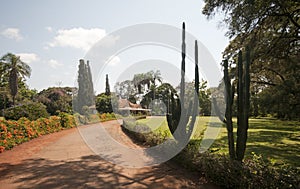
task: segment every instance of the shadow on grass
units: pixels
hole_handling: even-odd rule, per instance
[[[273,159],[280,163],[286,163],[294,167],[300,168],[300,126],[299,122],[293,121],[285,121],[266,119],[252,119],[249,126],[246,152],[246,156],[251,156],[251,153],[261,154],[264,159]],[[228,147],[227,144],[227,133],[223,133],[221,137],[216,140],[212,148],[219,148],[224,153]]]

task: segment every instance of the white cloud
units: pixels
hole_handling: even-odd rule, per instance
[[[17,28],[8,28],[4,30],[1,33],[1,35],[7,38],[16,40],[17,41],[21,40],[22,39],[23,39],[22,35],[20,34],[20,30]]]
[[[63,64],[58,62],[57,60],[52,59],[48,61],[48,63],[50,66],[51,67],[55,69],[61,66],[63,66]]]
[[[20,56],[20,58],[23,62],[28,63],[30,63],[35,62],[39,60],[39,58],[36,54],[32,53],[19,53],[15,55]]]
[[[117,56],[112,56],[106,61],[109,65],[113,66],[117,65],[120,61],[120,58]]]
[[[49,26],[44,28],[49,32],[52,32],[53,30],[53,28]]]
[[[65,47],[70,47],[74,48],[81,49],[86,52],[87,51],[99,40],[105,36],[106,34],[105,30],[98,28],[85,29],[80,27],[78,28],[66,29],[62,29],[57,31],[57,34],[54,39],[49,45],[51,47],[58,47],[56,46]]]

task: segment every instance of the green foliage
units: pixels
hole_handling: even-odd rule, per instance
[[[211,94],[210,89],[207,88],[207,81],[201,80],[203,81],[199,82],[199,102],[200,114],[206,116],[212,115],[211,114]],[[186,92],[186,96],[185,94],[186,99],[193,99],[195,91],[195,81],[191,81],[193,82],[186,82],[185,84]],[[185,107],[188,107],[189,100],[185,102]],[[180,88],[180,87],[181,86],[177,87]]]
[[[58,115],[59,118],[60,116],[60,124],[62,128],[71,128],[75,126],[75,120],[73,116],[74,115],[67,114],[69,113],[61,112]]]
[[[151,129],[147,124],[135,121],[140,118],[133,117],[135,118],[131,118],[123,119],[122,130],[127,134],[138,142],[141,143],[145,144],[143,145],[155,146],[155,145],[163,143],[170,135],[170,133],[166,132],[155,132],[157,131]]]
[[[300,83],[297,88],[295,88],[291,86],[290,87],[286,84],[279,84],[279,85],[267,87],[264,90],[257,94],[257,102],[258,110],[260,115],[265,116],[269,114],[276,118],[282,119],[293,120],[300,120],[299,114],[300,110],[300,106],[299,105],[300,99],[299,95],[295,95],[300,93]]]
[[[10,98],[10,93],[9,95],[8,91],[6,87],[1,87],[0,98],[0,109],[2,110],[12,106],[12,102]]]
[[[116,83],[114,87],[116,93],[120,98],[124,99],[128,99],[130,102],[135,103],[135,95],[137,92],[135,87],[134,86],[133,82],[130,80],[124,80],[126,81],[118,82]]]
[[[96,98],[96,108],[99,113],[112,113],[113,111],[113,104],[111,103],[116,103],[116,99],[114,100],[113,96],[109,95],[104,94],[106,93],[103,93],[99,94]],[[115,105],[114,107],[116,107]]]
[[[20,104],[29,103],[33,101],[37,93],[37,91],[33,89],[34,90],[30,90],[26,84],[25,85],[25,81],[23,78],[19,78],[18,85],[18,93],[15,98],[15,104]],[[8,82],[6,77],[5,76],[1,82],[0,80],[0,109],[5,109],[13,106],[13,101],[9,91],[10,91],[9,88]]]
[[[233,39],[224,51],[224,57],[228,58],[233,65],[236,63],[233,61],[236,57],[241,46],[249,46],[253,55],[251,63],[251,86],[254,99],[259,98],[252,104],[253,116],[271,114],[277,118],[286,119],[299,119],[300,115],[294,112],[300,112],[299,100],[300,102],[299,91],[300,80],[299,75],[300,68],[299,63],[299,33],[300,29],[299,18],[299,1],[291,0],[280,1],[268,0],[260,0],[252,1],[246,0],[238,1],[230,0],[226,1],[220,0],[205,0],[205,5],[202,12],[210,18],[220,11],[224,13],[224,22],[228,27],[228,36]],[[259,100],[259,104],[255,103]]]
[[[26,62],[21,61],[20,57],[15,55],[11,53],[7,53],[7,54],[3,56],[0,60],[0,67],[1,77],[5,77],[8,78],[8,82],[11,96],[12,96],[13,102],[14,105],[15,103],[15,98],[18,92],[18,83],[20,78],[23,77],[30,77],[31,73],[31,69],[30,66],[25,63]]]
[[[67,87],[63,88],[57,87],[52,87],[54,88],[49,88],[40,92],[37,96],[38,101],[42,103],[46,106],[48,113],[50,113],[52,115],[58,115],[60,111],[61,112],[65,112],[70,113],[72,112],[72,90],[74,89]]]
[[[103,122],[117,119],[118,115],[116,115],[113,113],[101,113],[103,114],[98,114],[99,117],[101,122]]]
[[[178,95],[176,93],[176,91],[171,84],[167,83],[162,83],[161,85],[156,88],[152,88],[149,92],[145,94],[140,104],[144,107],[146,107],[151,109],[153,109],[149,107],[150,103],[154,100],[161,101],[168,109],[170,99],[175,98],[179,98],[178,97]]]
[[[142,94],[146,90],[146,86],[147,87],[149,91],[153,85],[154,89],[156,86],[156,81],[162,82],[161,74],[159,70],[155,71],[150,71],[146,73],[143,73],[135,74],[133,79],[132,81],[134,86],[137,90],[138,94]]]
[[[9,108],[4,111],[4,117],[7,119],[15,120],[19,120],[20,118],[25,117],[29,119],[30,120],[35,120],[39,118],[45,117],[49,117],[49,115],[46,109],[45,105],[44,105],[41,103],[36,102],[32,102],[32,103],[25,104],[20,106],[17,106]]]
[[[277,167],[275,168],[271,162],[264,161],[261,157],[255,154],[251,157],[246,159],[242,165],[240,162],[234,160],[230,160],[227,156],[223,155],[219,155],[208,153],[202,153],[200,154],[194,151],[193,145],[188,145],[181,153],[174,158],[175,161],[180,164],[187,167],[200,172],[203,173],[208,180],[221,187],[231,189],[231,188],[242,189],[246,188],[250,189],[281,188],[298,188],[300,185],[300,179],[299,175],[300,171],[287,166]]]
[[[211,114],[211,93],[209,89],[207,89],[207,81],[203,81],[203,79],[200,85],[199,92],[199,100],[200,114],[206,116],[212,115]]]
[[[83,59],[82,58],[79,62],[78,79],[78,93],[76,96],[76,102],[74,102],[74,107],[75,111],[79,112],[79,113],[83,114],[83,108],[84,106],[88,106],[89,107],[94,105],[95,103],[95,99],[93,85],[91,72],[89,64],[89,62],[88,61],[86,65]]]

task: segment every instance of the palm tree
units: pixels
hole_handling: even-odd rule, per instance
[[[22,78],[29,77],[30,77],[31,73],[31,69],[30,66],[25,63],[26,62],[21,61],[20,56],[17,56],[11,53],[7,53],[7,54],[3,56],[0,60],[1,64],[1,70],[0,70],[2,77],[8,77],[9,79],[9,83],[10,93],[12,97],[13,101],[13,105],[15,105],[15,98],[18,92],[18,82],[21,76]]]
[[[160,71],[158,70],[155,71],[155,72],[152,70],[146,73],[136,74],[135,73],[133,80],[134,85],[137,89],[139,94],[143,93],[142,92],[142,87],[148,86],[147,87],[149,91],[152,90],[153,87],[156,88],[156,81],[160,81],[158,82],[162,83],[162,79]]]

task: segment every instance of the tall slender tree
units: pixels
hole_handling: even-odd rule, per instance
[[[105,93],[108,97],[111,93],[110,90],[109,79],[108,78],[108,74],[106,74],[106,82]]]
[[[171,94],[170,108],[168,108],[168,113],[166,117],[167,119],[168,126],[174,138],[178,141],[184,141],[189,139],[192,133],[198,112],[199,106],[199,82],[198,59],[198,45],[196,40],[195,43],[195,85],[194,87],[195,91],[194,95],[194,99],[190,101],[188,107],[184,107],[185,101],[185,78],[184,80],[185,74],[185,25],[183,22],[182,41],[182,50],[181,73],[180,97],[180,99],[171,98],[175,95]],[[190,119],[191,116],[191,121]]]
[[[237,75],[235,79],[237,80],[237,130],[236,149],[235,147],[232,118],[233,102],[234,98],[235,88],[234,84],[231,84],[231,79],[228,68],[228,60],[225,60],[223,65],[224,67],[224,74],[225,94],[226,110],[225,114],[225,118],[220,118],[226,124],[227,130],[229,153],[231,159],[241,161],[243,160],[246,148],[247,137],[248,127],[249,111],[250,99],[250,76],[249,72],[250,66],[250,51],[248,47],[246,49],[246,59],[243,64],[243,56],[242,51],[239,51],[238,56],[237,71]]]
[[[15,98],[18,92],[18,83],[19,79],[27,77],[30,77],[31,73],[31,69],[29,65],[24,62],[20,59],[20,56],[17,56],[11,53],[8,53],[1,58],[1,75],[4,77],[8,77],[9,79],[9,83],[10,93],[12,97],[13,101],[13,105],[15,105]]]
[[[88,106],[88,107],[94,105],[95,103],[94,89],[93,88],[92,75],[90,69],[90,65],[85,63],[83,59],[80,59],[79,61],[78,80],[78,91],[76,105],[75,110],[80,113],[83,113],[83,107]]]
[[[90,105],[94,105],[95,103],[95,97],[93,83],[91,69],[89,62],[90,61],[87,61],[86,68],[87,74],[88,90],[87,95],[88,93],[88,104]]]

